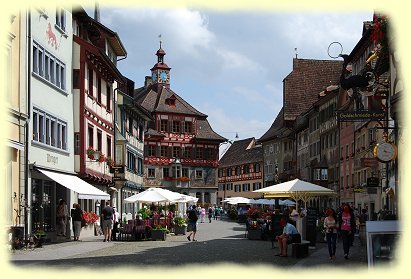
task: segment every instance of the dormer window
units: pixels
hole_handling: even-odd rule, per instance
[[[167,105],[174,107],[176,104],[176,98],[174,95],[172,96],[171,97],[166,99],[165,101]]]
[[[116,64],[116,62],[117,58],[115,53],[108,41],[106,39],[106,54],[110,60],[111,61],[112,61],[115,66]]]

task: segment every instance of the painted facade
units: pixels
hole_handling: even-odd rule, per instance
[[[74,200],[74,193],[42,174],[38,169],[74,174],[74,156],[73,149],[74,143],[73,124],[73,95],[71,91],[72,45],[72,31],[71,10],[58,5],[50,5],[45,8],[31,8],[28,16],[28,35],[31,39],[27,44],[28,50],[27,65],[30,69],[28,78],[27,95],[29,99],[29,111],[30,117],[28,161],[30,168],[28,175],[28,188],[27,192],[29,213],[28,232],[43,230],[47,232],[50,238],[55,238],[56,222],[55,209],[59,199],[63,199],[69,202]],[[69,224],[67,230],[70,231]]]
[[[144,141],[145,145],[144,168],[144,187],[162,187],[200,198],[198,204],[215,204],[217,200],[217,173],[219,144],[227,140],[214,132],[207,120],[207,116],[197,110],[171,89],[171,69],[164,61],[165,52],[161,47],[160,42],[160,48],[157,52],[157,62],[151,69],[151,76],[146,78],[144,87],[135,90],[134,97],[136,102],[151,113],[154,120],[150,122]]]

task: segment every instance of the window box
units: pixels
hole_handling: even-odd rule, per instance
[[[153,241],[158,240],[160,240],[165,241],[166,239],[166,234],[167,234],[166,230],[161,230],[163,229],[158,230],[155,229],[151,230],[151,238]]]

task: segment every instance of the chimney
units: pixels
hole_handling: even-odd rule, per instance
[[[100,10],[98,1],[95,1],[95,6],[94,15],[94,19],[98,22],[100,22]]]

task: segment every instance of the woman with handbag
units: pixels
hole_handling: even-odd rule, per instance
[[[79,204],[75,204],[75,207],[73,211],[72,216],[74,227],[74,241],[78,241],[82,226],[83,216],[83,212],[81,209]]]

